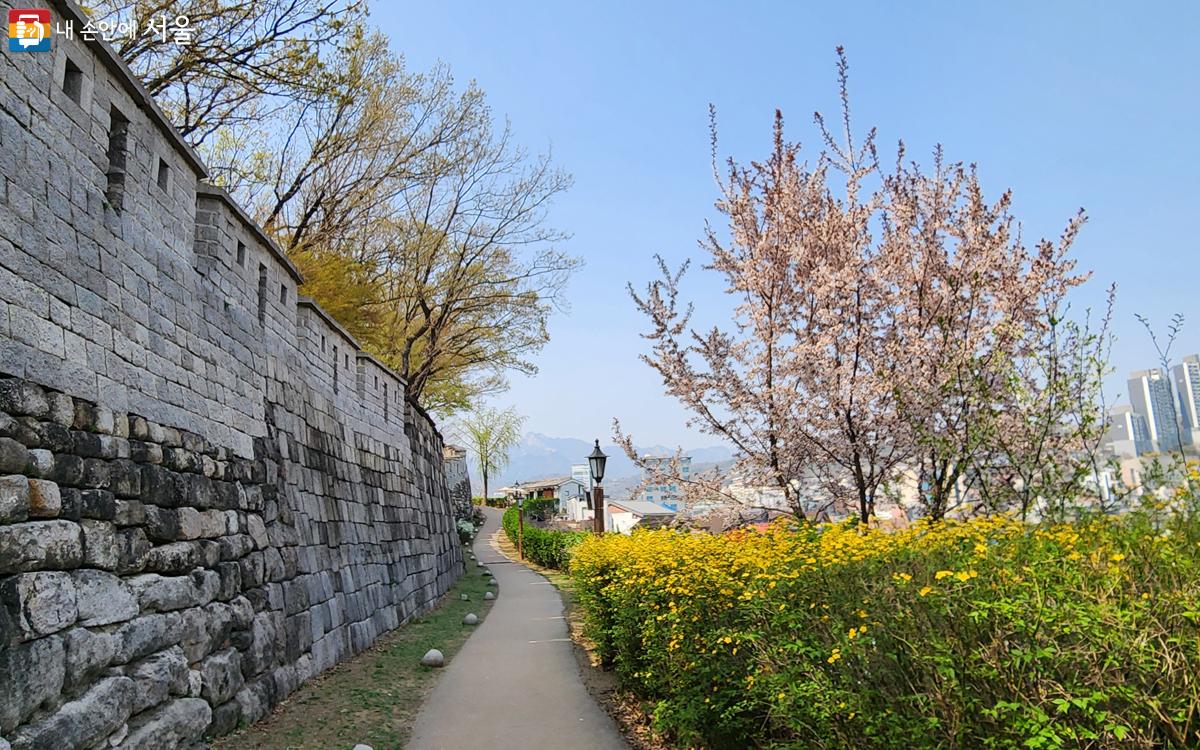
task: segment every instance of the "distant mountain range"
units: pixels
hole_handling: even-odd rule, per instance
[[[551,477],[569,475],[571,464],[586,463],[586,457],[594,447],[592,442],[574,438],[553,437],[538,433],[527,433],[510,453],[508,466],[496,476],[488,477],[491,490],[519,481],[524,482]],[[614,444],[602,445],[602,450],[608,455],[604,483],[610,497],[620,497],[636,484],[636,478],[640,473],[620,448]],[[691,456],[694,467],[728,461],[732,456],[730,450],[722,446],[684,450],[685,454]],[[638,446],[638,454],[671,455],[676,450],[663,446]],[[472,465],[471,474],[475,492],[482,492],[482,482],[476,468]]]

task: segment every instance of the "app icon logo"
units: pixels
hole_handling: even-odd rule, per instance
[[[44,52],[51,50],[51,21],[49,9],[10,9],[8,14],[9,30],[9,51],[14,52]]]

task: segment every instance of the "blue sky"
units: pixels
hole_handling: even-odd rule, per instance
[[[1176,310],[1190,317],[1178,353],[1200,350],[1198,211],[1200,152],[1200,3],[1048,3],[486,2],[376,3],[372,16],[415,70],[444,60],[462,82],[474,78],[486,92],[497,115],[508,116],[519,139],[534,151],[552,148],[556,162],[575,176],[575,187],[554,206],[551,222],[574,236],[567,247],[587,262],[568,290],[572,309],[550,321],[551,342],[537,359],[542,372],[534,379],[516,376],[511,391],[494,401],[528,415],[528,429],[553,435],[607,438],[612,417],[619,417],[641,443],[695,446],[714,442],[686,431],[684,412],[664,396],[656,375],[638,360],[643,324],[624,290],[629,280],[640,286],[654,276],[654,252],[674,261],[703,257],[696,244],[717,195],[710,170],[707,107],[717,105],[721,154],[745,160],[767,155],[774,108],[783,109],[790,137],[817,151],[811,112],[837,113],[834,48],[842,43],[850,56],[854,116],[860,129],[876,125],[885,158],[903,137],[912,156],[924,161],[935,143],[943,143],[951,159],[978,163],[984,187],[992,197],[1010,186],[1027,237],[1056,236],[1078,206],[1091,216],[1073,254],[1095,277],[1073,297],[1075,309],[1099,305],[1108,282],[1119,282],[1112,396],[1122,392],[1125,372],[1153,365],[1153,349],[1133,316],[1138,311],[1163,325]],[[694,272],[688,287],[708,317],[719,317],[727,307],[718,285]]]

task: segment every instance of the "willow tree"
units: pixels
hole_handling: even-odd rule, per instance
[[[524,419],[511,409],[505,410],[483,407],[479,407],[468,412],[462,416],[458,431],[467,448],[475,457],[475,462],[482,479],[484,499],[489,496],[489,478],[507,465],[511,449],[518,443]]]

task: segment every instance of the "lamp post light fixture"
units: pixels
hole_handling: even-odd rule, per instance
[[[517,544],[518,558],[523,561],[523,515],[524,493],[521,489],[519,481],[515,483],[514,488],[517,492],[518,522],[518,537]]]
[[[592,492],[594,497],[592,504],[594,511],[594,529],[596,533],[603,534],[605,529],[603,489],[601,485],[604,475],[607,457],[601,450],[597,439],[593,450],[587,457],[589,465],[590,475],[594,486]]]

